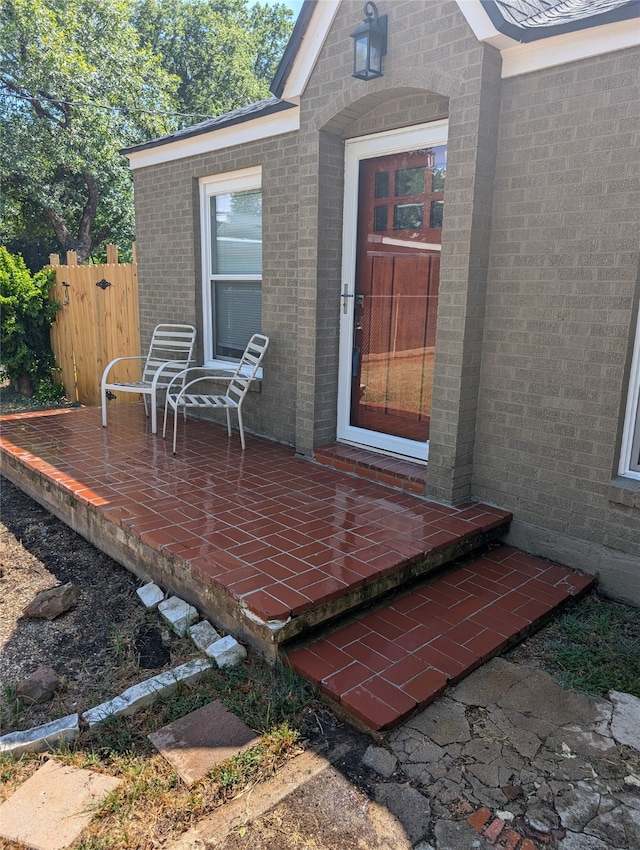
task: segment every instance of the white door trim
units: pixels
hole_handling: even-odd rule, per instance
[[[358,201],[358,188],[359,166],[361,160],[447,143],[448,124],[445,120],[348,140],[345,144],[345,173],[342,260],[342,282],[341,293],[337,433],[338,440],[379,450],[397,455],[424,461],[428,458],[429,444],[397,437],[356,427],[350,424],[352,362]]]

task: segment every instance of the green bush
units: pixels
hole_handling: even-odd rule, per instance
[[[49,299],[49,291],[55,280],[55,271],[44,269],[32,275],[21,256],[10,254],[5,247],[0,246],[0,364],[1,376],[15,382],[29,375],[36,396],[42,395],[50,399],[52,395],[62,396],[63,388],[53,380],[52,373],[55,363],[50,340],[50,329],[60,304]]]

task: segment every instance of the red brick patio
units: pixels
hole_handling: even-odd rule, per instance
[[[424,472],[384,458],[379,467],[357,455],[365,477],[356,476],[352,450],[324,450],[321,465],[296,458],[291,448],[250,436],[243,453],[236,433],[229,439],[223,427],[195,420],[179,424],[178,455],[172,456],[170,442],[152,434],[141,405],[115,405],[106,430],[101,427],[98,407],[3,416],[0,450],[3,474],[146,581],[150,578],[194,603],[217,624],[274,658],[281,645],[317,626],[386,595],[497,538],[508,529],[509,512],[479,503],[451,508],[418,498],[409,492]],[[538,617],[589,583],[574,573],[505,549],[506,554],[492,555],[392,602],[387,610],[366,613],[309,649],[296,648],[289,654],[296,668],[373,729],[389,726],[478,664]],[[401,492],[380,482],[403,486]]]

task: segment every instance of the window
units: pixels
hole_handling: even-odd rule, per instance
[[[262,210],[261,169],[255,168],[201,180],[202,233],[206,236],[203,240],[203,300],[205,365],[219,366],[239,359],[253,333],[261,332],[262,295]]]
[[[622,450],[619,470],[620,474],[632,478],[640,479],[640,312],[636,332],[635,347],[631,369],[627,407],[623,433]]]

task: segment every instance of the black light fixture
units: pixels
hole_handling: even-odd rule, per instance
[[[352,76],[359,79],[368,80],[374,79],[382,76],[382,57],[387,53],[387,31],[388,15],[379,17],[376,5],[372,2],[366,2],[364,6],[364,22],[350,35],[354,40],[354,71]]]

